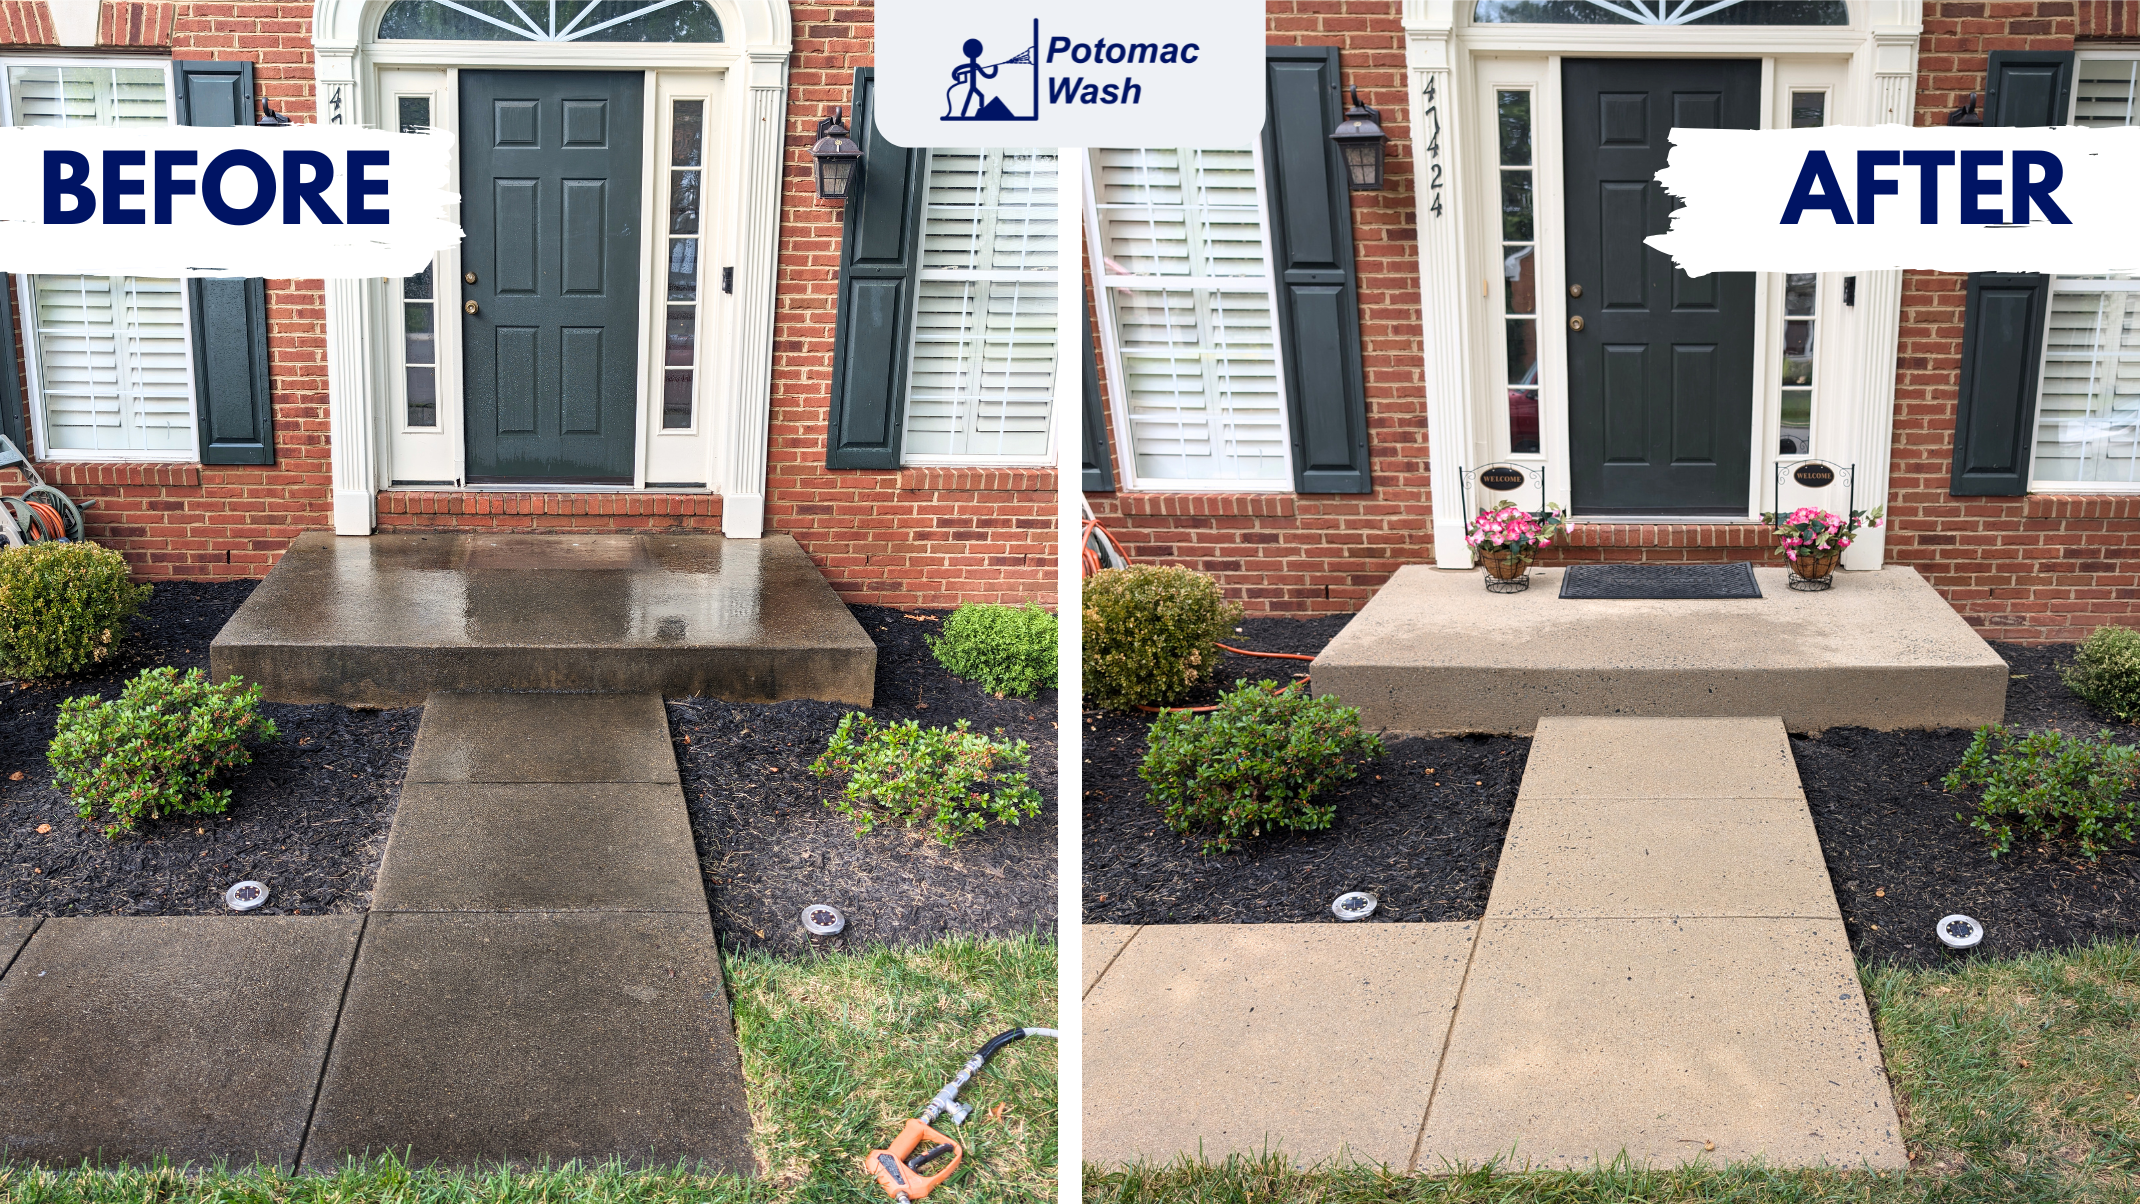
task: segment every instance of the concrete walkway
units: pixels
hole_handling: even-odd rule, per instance
[[[696,1161],[733,1173],[753,1173],[748,1109],[714,935],[660,696],[649,694],[434,694],[429,697],[368,916],[0,921],[0,1143],[17,1157],[53,1161],[226,1160],[328,1169],[348,1153],[398,1151],[419,1164],[621,1158],[636,1162]]]
[[[1626,1152],[1640,1164],[1762,1159],[1776,1165],[1906,1166],[1898,1121],[1835,899],[1779,719],[1541,719],[1484,919],[1476,924],[1247,925],[1087,927],[1085,1157],[1100,1164],[1280,1148],[1302,1165],[1341,1156],[1429,1173],[1498,1156],[1517,1165],[1585,1167]]]

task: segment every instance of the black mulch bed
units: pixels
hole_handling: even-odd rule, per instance
[[[1815,738],[1793,737],[1792,746],[1851,940],[1863,957],[1916,965],[1939,964],[1949,956],[1934,934],[1935,923],[1949,913],[1967,914],[1984,923],[1985,937],[1975,955],[2000,957],[2140,934],[2140,847],[2120,846],[2091,863],[2067,846],[2046,846],[2017,836],[2013,850],[1994,861],[1986,838],[1954,817],[1973,812],[1974,794],[1945,794],[1938,783],[1960,760],[1973,734],[1967,731],[1887,732],[1837,727]],[[2120,743],[2140,743],[2140,731],[2102,716],[2064,688],[2058,669],[2071,663],[2074,647],[1993,644],[2011,667],[2006,722],[2026,730],[2053,728],[2079,736],[2109,729]]]
[[[949,612],[854,605],[851,610],[878,645],[874,716],[884,723],[911,718],[933,727],[970,719],[973,730],[1028,741],[1030,782],[1044,799],[1042,812],[1017,826],[1000,825],[963,837],[949,849],[915,829],[884,823],[858,839],[852,822],[826,805],[845,783],[811,776],[809,769],[851,706],[805,701],[753,705],[693,697],[668,703],[672,732],[717,927],[725,948],[798,952],[813,946],[923,943],[953,932],[998,935],[1054,931],[1057,917],[1057,710],[1053,689],[1029,700],[998,698],[945,672],[924,643]],[[814,942],[799,921],[804,906],[828,902],[848,915],[848,929],[838,937]]]
[[[233,778],[234,800],[225,815],[144,822],[138,834],[110,839],[78,817],[66,797],[50,788],[51,772],[44,756],[63,700],[87,693],[110,699],[141,669],[158,665],[207,668],[209,641],[251,592],[254,582],[159,583],[116,662],[66,681],[0,684],[0,916],[227,914],[221,896],[230,883],[251,877],[270,886],[270,900],[255,914],[314,914],[365,909],[421,710],[358,711],[338,706],[261,704],[280,729],[278,740],[256,749],[253,764]]]
[[[1328,903],[1343,890],[1372,890],[1383,899],[1375,919],[1426,921],[1477,919],[1483,912],[1530,741],[1510,738],[1386,739],[1388,753],[1337,793],[1338,821],[1325,833],[1278,833],[1233,854],[1200,855],[1201,840],[1167,830],[1136,773],[1151,715],[1086,710],[1083,915],[1087,923],[1334,922]],[[2140,934],[2140,847],[2120,846],[2091,863],[2070,848],[2021,840],[2002,858],[1989,857],[1987,839],[1955,817],[1972,809],[1970,796],[1945,794],[1938,781],[1960,761],[1971,731],[1888,732],[1838,727],[1815,737],[1792,737],[1794,753],[1850,937],[1863,957],[1923,966],[1948,958],[1932,931],[1939,918],[1958,911],[1983,921],[1987,933],[1978,955],[1998,957]],[[2087,734],[2109,728],[2120,742],[2140,743],[2140,730],[2102,717],[2064,688],[2058,669],[2072,661],[2073,646],[1992,645],[2012,666],[2006,720],[2017,727]],[[1266,651],[1316,652],[1343,627],[1344,615],[1310,620],[1251,619],[1236,646]],[[1282,679],[1305,664],[1228,656],[1228,678]]]
[[[1477,919],[1483,912],[1530,743],[1526,737],[1384,738],[1386,752],[1336,791],[1337,819],[1328,831],[1268,834],[1238,852],[1203,856],[1201,837],[1177,835],[1164,824],[1137,772],[1152,714],[1085,710],[1083,909],[1086,923],[1337,922],[1328,908],[1339,893],[1369,890],[1381,899],[1373,921],[1444,921]],[[1342,616],[1248,619],[1232,644],[1243,649],[1314,654],[1351,618]],[[1306,662],[1226,655],[1226,685],[1238,679],[1283,681],[1306,669]],[[1217,685],[1185,703],[1199,706],[1217,699]]]

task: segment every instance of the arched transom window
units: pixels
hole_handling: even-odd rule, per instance
[[[724,39],[717,13],[707,0],[395,0],[384,13],[377,36],[381,40],[466,40],[562,42],[719,42]]]

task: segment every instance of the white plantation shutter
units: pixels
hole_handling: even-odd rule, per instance
[[[2031,486],[2066,484],[2140,484],[2140,279],[2130,277],[2054,278],[2046,323]],[[2076,65],[2074,124],[2112,128],[2140,123],[2140,58],[2081,58]]]
[[[1135,476],[1146,482],[1285,485],[1291,481],[1284,393],[1256,152],[1248,149],[1145,149],[1095,149],[1092,159],[1103,330],[1118,360]]]
[[[1043,460],[1048,454],[1058,354],[1057,328],[1060,281],[1057,229],[1057,161],[1053,151],[935,149],[929,152],[926,203],[905,415],[904,457],[913,462]]]
[[[192,458],[196,446],[191,354],[184,287],[179,280],[123,277],[44,275],[24,278],[24,327],[47,455],[88,454],[99,457]],[[164,124],[169,120],[166,74],[162,67],[9,65],[8,96],[13,123],[28,126]]]

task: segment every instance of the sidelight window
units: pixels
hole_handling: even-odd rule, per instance
[[[903,458],[909,462],[1044,462],[1049,454],[1058,362],[1058,309],[1064,275],[1059,249],[1058,157],[1053,150],[968,150],[939,148],[928,151],[925,206],[903,437]]]
[[[1809,456],[1813,454],[1813,433],[1815,354],[1820,285],[1818,273],[1791,273],[1784,275],[1778,454],[1785,456]],[[1792,128],[1815,128],[1825,126],[1827,91],[1795,91],[1791,93],[1790,118]]]
[[[31,377],[32,410],[41,454],[60,459],[191,460],[196,454],[196,412],[185,286],[175,279],[45,274],[18,276],[25,358]],[[15,126],[120,126],[168,124],[169,74],[163,65],[57,62],[47,59],[5,65],[7,119]]]
[[[1540,453],[1538,274],[1535,204],[1536,196],[1532,127],[1532,92],[1526,89],[1505,89],[1496,91],[1500,196],[1503,328],[1505,339],[1506,402],[1510,454],[1533,455]]]
[[[671,136],[669,149],[663,376],[661,427],[665,430],[688,430],[695,425],[695,381],[700,352],[698,329],[701,219],[704,148],[705,100],[679,99],[671,102]]]
[[[1091,151],[1095,267],[1101,330],[1118,383],[1115,389],[1137,483],[1237,488],[1291,488],[1292,474],[1259,157],[1252,149],[1184,149],[1102,149]]]
[[[401,290],[404,405],[404,424],[411,429],[437,428],[439,422],[438,411],[437,298],[435,262],[418,274],[403,278]],[[394,109],[401,133],[426,132],[433,124],[432,96],[396,96]]]

